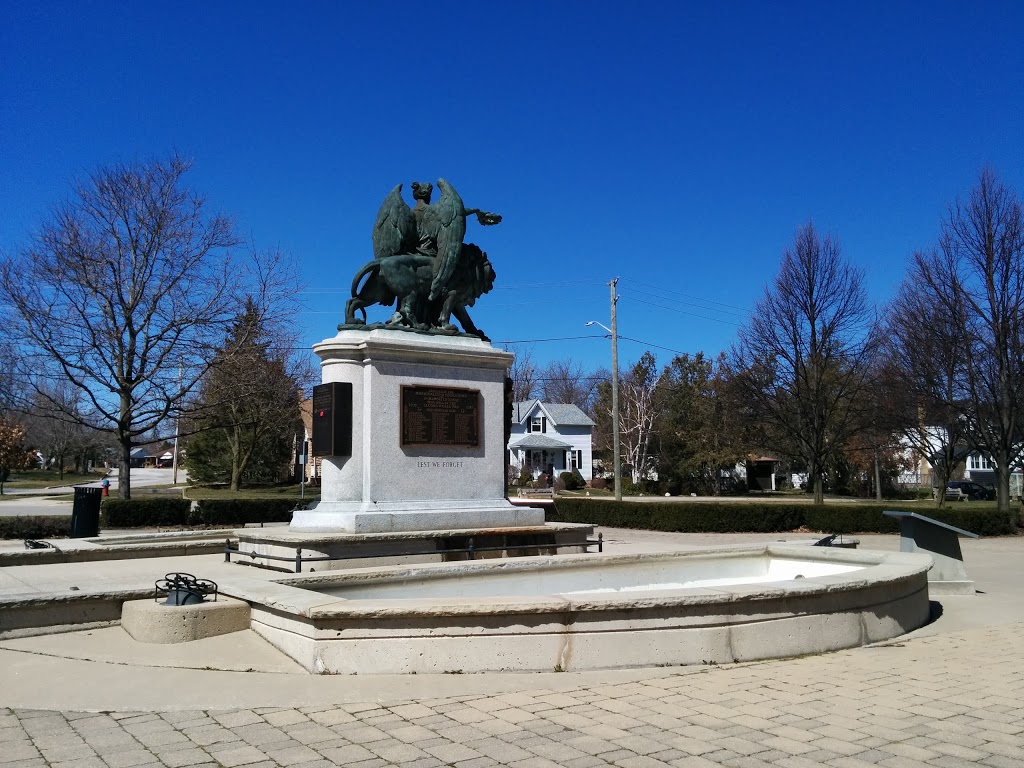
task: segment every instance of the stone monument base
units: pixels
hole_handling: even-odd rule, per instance
[[[507,501],[496,500],[365,502],[325,501],[321,500],[308,509],[294,511],[290,527],[293,532],[303,533],[346,532],[359,534],[422,531],[480,529],[515,526],[544,526],[545,510],[531,507],[518,507]]]
[[[252,528],[235,531],[239,541],[239,553],[233,556],[236,562],[292,572],[317,572],[346,568],[411,563],[439,562],[555,554],[577,554],[587,552],[594,529],[591,525],[563,523],[544,523],[537,525],[367,533],[363,534],[299,531],[281,528]]]
[[[321,456],[321,500],[316,504],[294,513],[290,529],[300,533],[383,533],[500,528],[544,525],[544,510],[516,507],[506,499],[506,373],[513,356],[475,337],[403,333],[378,328],[367,330],[345,330],[313,347],[321,361],[324,386],[342,387],[351,392],[351,419],[345,422],[344,444],[351,443],[350,455]],[[328,407],[317,406],[314,391],[314,436]],[[319,450],[314,438],[313,454]]]

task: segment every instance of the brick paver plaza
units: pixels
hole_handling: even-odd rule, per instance
[[[757,663],[651,670],[641,679],[601,682],[546,689],[539,683],[553,676],[518,676],[522,683],[514,692],[470,693],[458,691],[468,676],[438,676],[437,698],[411,700],[390,694],[385,680],[370,701],[301,707],[149,712],[62,712],[0,707],[0,766],[228,766],[449,766],[570,766],[685,766],[885,768],[988,766],[995,768],[1024,766],[1024,620],[1000,624],[995,616],[991,625],[909,636],[875,646],[810,657]],[[1005,578],[1021,581],[1019,566]]]

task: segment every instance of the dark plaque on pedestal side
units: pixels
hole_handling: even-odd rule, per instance
[[[313,387],[312,410],[312,455],[317,456],[352,456],[352,384],[344,382],[333,382]]]
[[[401,446],[453,446],[474,447],[479,446],[480,421],[480,390],[444,387],[422,386],[402,386],[401,391]]]

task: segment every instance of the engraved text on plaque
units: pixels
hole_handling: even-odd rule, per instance
[[[401,391],[401,446],[464,446],[475,447],[479,445],[480,409],[480,392],[476,390],[428,386],[402,386]]]

